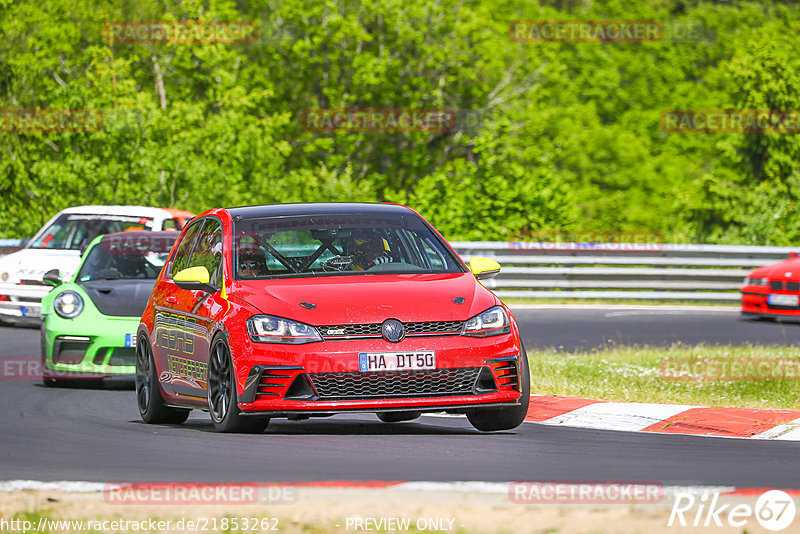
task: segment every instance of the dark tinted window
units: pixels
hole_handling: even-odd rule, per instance
[[[82,245],[90,243],[93,239],[100,235],[132,230],[152,230],[153,222],[151,218],[134,216],[116,215],[68,214],[64,214],[59,217],[34,240],[29,244],[29,248],[48,249],[80,249]]]
[[[139,235],[127,237],[118,235],[105,237],[101,242],[92,247],[75,278],[78,283],[96,280],[136,279],[156,279],[168,257],[170,248],[175,241],[174,237]]]
[[[253,218],[235,222],[234,239],[234,258],[237,278],[244,279],[290,276],[314,276],[364,273],[379,274],[463,272],[463,268],[450,250],[419,217],[412,215],[353,214]]]

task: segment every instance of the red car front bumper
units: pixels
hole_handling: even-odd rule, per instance
[[[796,306],[786,306],[771,304],[767,301],[770,294],[794,296],[798,296],[798,292],[790,292],[785,290],[777,291],[769,291],[766,287],[760,286],[745,286],[741,291],[741,311],[742,315],[754,317],[796,317],[800,320],[800,307]]]

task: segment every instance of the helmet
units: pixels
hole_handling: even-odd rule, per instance
[[[353,255],[365,255],[385,252],[384,240],[372,230],[359,229],[352,232],[352,251]]]

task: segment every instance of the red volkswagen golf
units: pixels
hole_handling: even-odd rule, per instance
[[[414,210],[394,204],[324,204],[273,205],[209,210],[185,226],[153,290],[137,333],[136,390],[139,412],[146,423],[182,423],[192,409],[208,410],[218,431],[263,432],[271,418],[284,417],[295,420],[351,412],[374,412],[384,422],[408,421],[432,411],[466,414],[473,426],[482,431],[513,429],[523,422],[528,407],[530,377],[526,356],[514,317],[495,295],[476,281],[496,275],[500,266],[491,259],[472,257],[469,270],[438,232]]]

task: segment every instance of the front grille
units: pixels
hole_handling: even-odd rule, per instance
[[[793,291],[795,292],[800,291],[800,282],[787,282],[786,285],[786,290],[789,291]]]
[[[424,335],[448,333],[460,333],[463,327],[463,321],[441,321],[439,322],[426,322],[408,323],[406,326],[406,335]]]
[[[324,339],[381,338],[381,323],[375,323],[373,324],[365,324],[331,325],[318,327],[320,333]],[[406,335],[409,336],[459,335],[463,328],[463,321],[432,321],[428,322],[416,322],[404,323]]]
[[[783,282],[781,281],[769,281],[769,286],[771,290],[782,290],[783,288]]]
[[[400,371],[321,373],[309,374],[308,376],[320,400],[375,398],[420,397],[468,395],[475,394],[475,385],[481,367],[479,367],[409,371]]]

